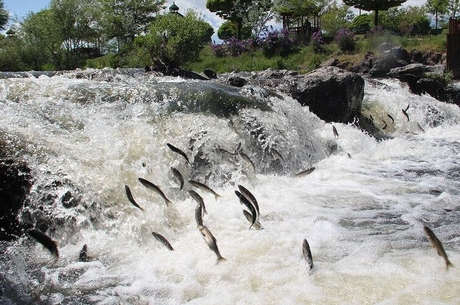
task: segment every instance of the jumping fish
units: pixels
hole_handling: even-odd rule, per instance
[[[382,120],[384,124],[384,127],[383,125],[382,130],[385,130],[387,127],[387,123],[383,120]]]
[[[303,256],[309,266],[309,271],[311,272],[314,266],[312,255],[309,244],[305,238],[303,241],[302,250]]]
[[[295,175],[298,177],[303,177],[308,175],[313,172],[316,168],[314,167],[312,167],[308,169],[300,172]]]
[[[254,206],[256,210],[258,215],[260,214],[259,206],[257,201],[254,195],[247,189],[241,185],[238,185],[238,187],[242,195],[248,199]]]
[[[88,262],[89,258],[87,254],[87,246],[85,243],[79,253],[79,261],[84,262]]]
[[[190,195],[202,208],[202,213],[208,214],[207,213],[203,198],[196,192],[194,190],[190,190],[190,188],[188,191]]]
[[[174,152],[179,154],[185,158],[188,164],[190,164],[190,162],[186,154],[181,150],[173,145],[169,143],[167,143],[167,146]]]
[[[336,139],[338,139],[339,135],[337,130],[335,126],[333,124],[332,127],[333,133]]]
[[[130,189],[128,185],[125,185],[125,189],[126,193],[127,196],[129,201],[136,207],[143,211],[143,208],[139,206],[135,200],[134,199]]]
[[[284,163],[285,161],[285,160],[281,154],[275,149],[274,148],[270,148],[271,153],[277,158],[283,161]]]
[[[394,124],[394,118],[389,114],[386,115],[391,119],[393,124]]]
[[[243,213],[246,219],[251,223],[252,221],[252,217],[251,213],[247,212],[249,211],[243,210]],[[262,226],[259,221],[260,220],[256,220],[253,226],[255,229],[260,230],[264,228]]]
[[[167,206],[168,206],[172,203],[171,202],[165,195],[161,190],[159,187],[147,180],[142,178],[138,178],[139,181],[146,187],[152,190],[157,193],[164,199]]]
[[[195,209],[195,218],[197,225],[197,227],[203,226],[203,205],[200,203],[199,202]]]
[[[425,131],[418,122],[417,125],[422,132],[426,132]]]
[[[223,257],[222,257],[220,253],[217,245],[217,241],[215,237],[212,234],[207,227],[203,226],[199,226],[198,228],[202,235],[209,248],[216,254],[218,261],[227,260]]]
[[[249,230],[255,223],[258,217],[257,211],[253,204],[243,195],[239,191],[235,190],[235,194],[237,195],[239,199],[241,204],[245,205],[250,211],[250,212],[252,215],[251,222],[251,227],[250,225]]]
[[[206,185],[197,181],[193,180],[189,180],[189,183],[195,187],[212,194],[215,196],[215,199],[216,201],[219,196],[220,198],[220,195],[216,193],[216,192]]]
[[[407,112],[409,108],[410,105],[409,105],[405,108],[407,109],[401,109],[403,113],[407,119],[407,121],[410,121],[409,116]]]
[[[431,229],[430,229],[426,226],[424,226],[424,230],[428,240],[431,242],[433,248],[437,251],[438,255],[442,257],[445,261],[446,265],[446,269],[447,269],[451,266],[453,266],[451,262],[450,262],[444,249],[441,242],[440,241],[432,231]]]
[[[180,190],[182,190],[184,185],[184,179],[182,175],[179,170],[174,167],[172,167],[170,168],[173,173],[174,177],[179,181],[180,186]]]
[[[238,152],[241,157],[246,164],[250,167],[254,174],[256,171],[256,169],[254,164],[250,158],[249,157],[249,156],[244,153],[245,152],[240,151]]]
[[[152,234],[153,236],[170,250],[172,251],[174,250],[173,248],[166,238],[162,235],[158,233],[154,232],[152,232]]]
[[[31,229],[28,233],[36,240],[50,251],[53,256],[57,259],[59,256],[59,254],[56,242],[54,241],[49,237],[40,231],[36,229]]]

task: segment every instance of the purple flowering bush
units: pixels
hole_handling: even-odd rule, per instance
[[[341,51],[344,52],[353,52],[355,49],[356,44],[354,40],[354,36],[353,32],[345,28],[343,28],[338,30],[334,38],[334,40],[338,45]]]
[[[211,49],[213,53],[216,57],[225,57],[227,54],[227,50],[225,45],[223,44],[213,44],[215,43],[211,44]]]
[[[321,31],[318,31],[313,33],[311,39],[311,43],[313,48],[313,52],[318,54],[320,53],[324,53],[325,51],[323,47],[324,43],[323,37],[322,36]]]
[[[270,57],[278,55],[285,56],[290,54],[294,52],[297,48],[297,44],[295,40],[291,36],[287,29],[282,29],[281,31],[275,30],[271,26],[271,30],[267,32],[265,37],[263,38],[262,45],[262,50],[265,56]]]

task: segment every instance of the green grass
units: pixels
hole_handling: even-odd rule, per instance
[[[373,52],[377,54],[377,48],[381,43],[386,41],[403,47],[409,52],[414,49],[421,51],[427,51],[446,52],[446,33],[434,36],[416,37],[409,37],[393,36],[387,33],[381,33],[373,37],[365,37],[361,35],[355,37],[356,41],[356,51],[351,54],[344,54],[340,52],[338,46],[334,43],[324,46],[325,50],[325,54],[315,54],[311,46],[302,46],[297,53],[285,57],[277,56],[269,58],[265,57],[261,52],[255,52],[235,57],[230,56],[218,58],[212,52],[210,46],[205,47],[200,54],[199,60],[189,64],[184,68],[191,70],[200,72],[206,69],[210,69],[218,73],[222,73],[236,71],[261,71],[269,68],[295,70],[304,73],[308,72],[316,68],[325,61],[331,58],[337,58],[342,62],[348,62],[355,64],[361,61],[367,52]]]

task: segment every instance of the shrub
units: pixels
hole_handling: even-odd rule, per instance
[[[365,34],[369,32],[370,31],[370,27],[371,21],[369,15],[365,14],[361,14],[363,15],[356,16],[353,20],[350,27],[356,34]]]
[[[286,56],[293,53],[297,50],[297,45],[295,41],[291,36],[288,30],[284,29],[280,31],[276,30],[273,31],[273,27],[271,27],[271,31],[268,31],[263,39],[262,46],[262,50],[264,55],[268,57],[272,57],[277,55]]]
[[[342,52],[353,52],[355,49],[356,44],[354,40],[354,34],[349,30],[344,28],[337,30],[337,33],[334,38],[335,42],[337,43],[339,47]]]
[[[237,38],[233,37],[228,40],[227,45],[227,50],[230,55],[234,57],[235,57],[239,56],[245,52],[249,51],[249,49],[247,41],[243,40],[238,40]]]
[[[319,53],[324,53],[325,51],[323,47],[324,43],[321,31],[317,31],[312,34],[311,41],[313,52],[318,54]]]
[[[225,57],[227,55],[227,51],[225,45],[223,44],[211,44],[211,49],[213,53],[216,57]]]

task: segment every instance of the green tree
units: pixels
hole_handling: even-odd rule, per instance
[[[430,21],[427,15],[424,7],[410,6],[408,7],[395,7],[388,10],[381,15],[381,23],[384,28],[395,33],[402,35],[424,35],[428,34],[431,28],[430,25]]]
[[[158,16],[155,22],[151,25],[147,34],[136,38],[136,43],[147,50],[153,63],[158,59],[162,61],[167,67],[178,67],[184,64],[198,59],[200,51],[204,48],[205,45],[210,43],[213,30],[209,24],[193,10],[188,10],[184,17],[176,14],[166,14]]]
[[[238,35],[238,27],[236,23],[229,21],[225,21],[219,28],[217,33],[220,40],[227,41],[233,37],[237,37]],[[247,27],[243,27],[241,31],[241,37],[242,39],[246,39],[250,37],[251,35],[251,28]]]
[[[9,15],[7,11],[4,8],[4,4],[3,0],[0,0],[0,30],[5,30],[9,19]]]
[[[334,37],[339,30],[343,28],[347,28],[354,17],[353,13],[351,11],[348,6],[344,5],[339,5],[335,0],[327,7],[321,16],[321,25],[322,29],[326,31],[328,37]]]
[[[444,14],[448,12],[448,8],[449,0],[427,0],[426,6],[429,13],[431,13],[435,15],[435,29],[439,28],[438,27],[438,14]]]
[[[229,0],[207,0],[206,5],[207,9],[211,12],[216,13],[216,15],[226,20],[233,22],[237,27],[237,38],[240,39],[242,38],[242,30],[244,22],[248,17],[248,12],[250,11],[250,7],[253,1],[251,0],[235,0],[237,1]]]
[[[118,49],[121,49],[125,45],[130,45],[136,37],[143,33],[147,32],[149,27],[155,19],[155,15],[164,8],[165,0],[98,0],[101,4],[102,16],[98,22],[105,37],[108,40],[115,38],[118,44]]]
[[[355,17],[352,22],[350,26],[351,29],[357,34],[364,34],[368,32],[369,32],[370,28],[371,20],[369,15],[367,14],[362,14],[360,15]]]
[[[393,7],[399,6],[408,0],[343,0],[343,4],[367,11],[374,11],[374,26],[378,26],[378,21],[379,11],[385,11]]]
[[[273,4],[273,0],[261,0],[257,1],[253,1],[252,5],[249,8],[246,18],[245,26],[251,29],[254,37],[259,37],[262,32],[267,31],[268,27],[267,25],[270,21],[274,19],[275,13]]]
[[[448,4],[447,8],[449,16],[453,18],[457,16],[457,14],[460,10],[460,0],[448,0]]]

